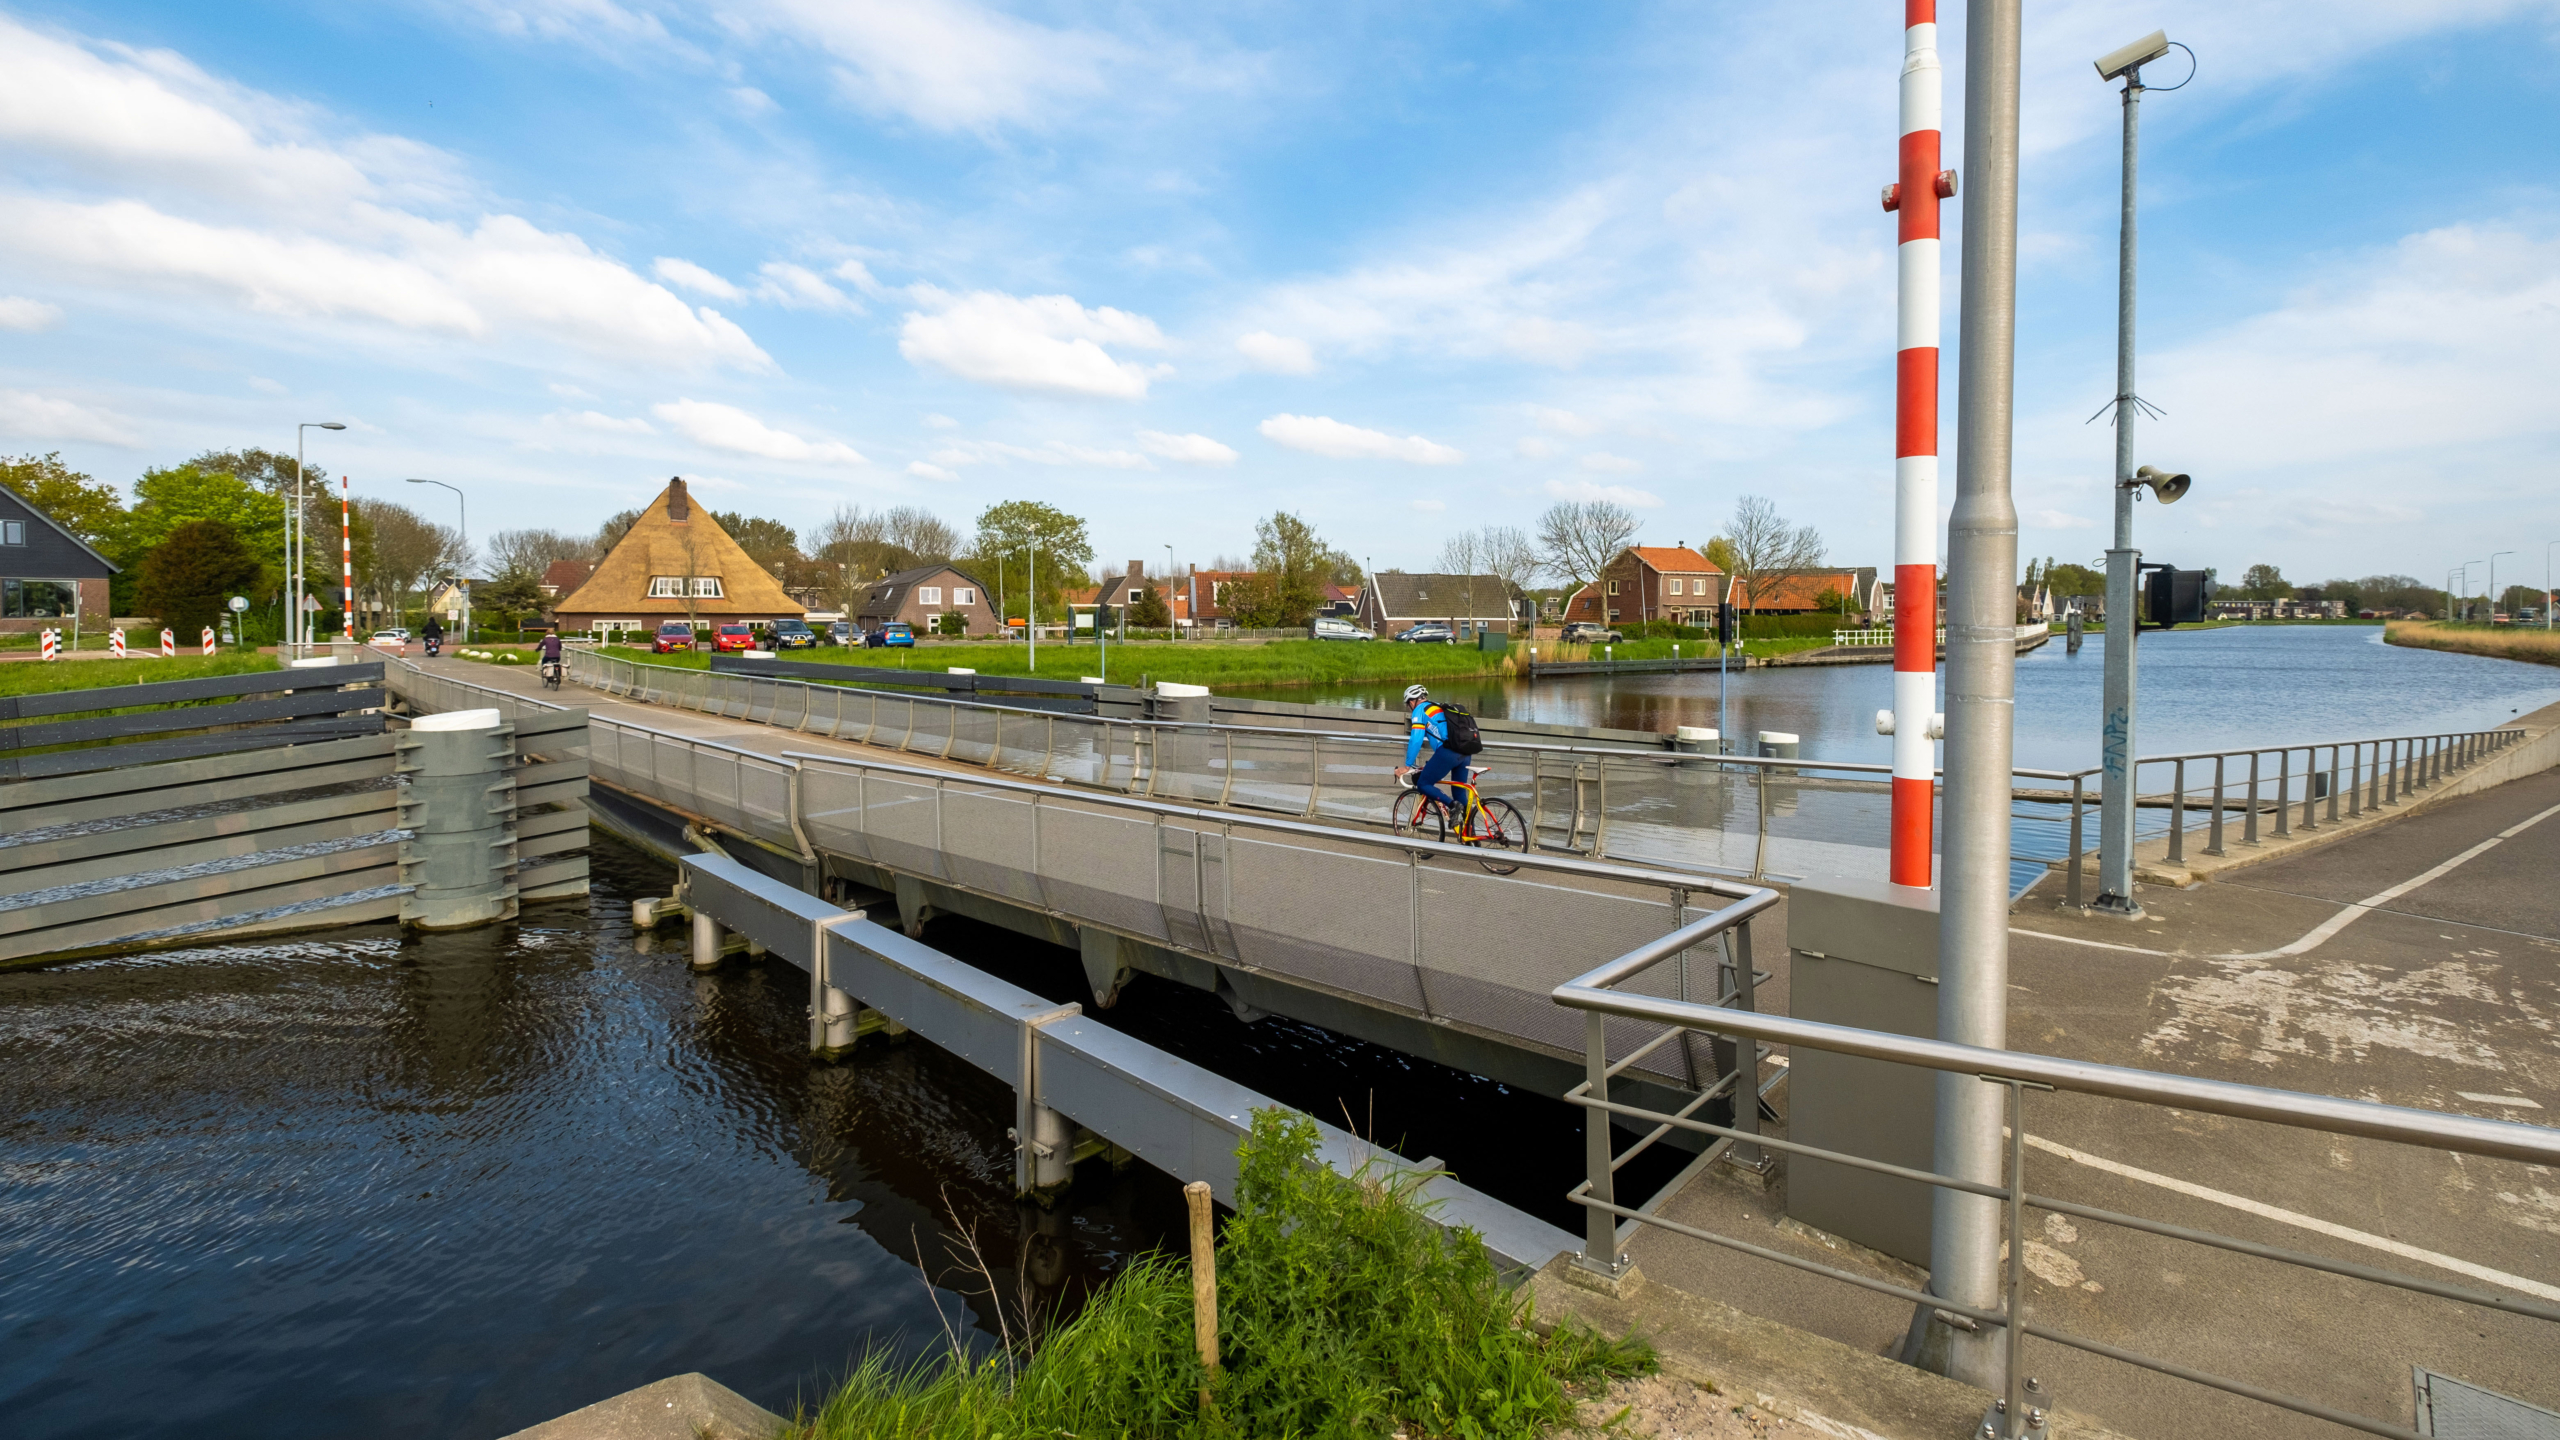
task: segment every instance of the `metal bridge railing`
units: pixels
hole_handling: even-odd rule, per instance
[[[1555,989],[1554,1001],[1583,1015],[1587,1078],[1566,1099],[1585,1110],[1587,1177],[1570,1195],[1588,1215],[1580,1264],[1603,1273],[1623,1273],[1626,1243],[1646,1225],[1890,1296],[2002,1332],[2005,1358],[2005,1440],[2025,1434],[2033,1421],[2020,1358],[2023,1338],[2037,1338],[2394,1440],[2421,1440],[2406,1427],[2036,1322],[2024,1303],[2025,1211],[2034,1209],[2532,1319],[2560,1322],[2560,1305],[2501,1291],[2455,1285],[2040,1195],[2025,1189],[2029,1091],[2060,1091],[2543,1166],[2560,1165],[2560,1130],[1805,1021],[1629,991],[1659,964],[1708,942],[1739,943],[1746,977],[1749,921],[1764,905],[1746,899],[1641,946]],[[2007,1090],[2009,1142],[2005,1185],[1911,1169],[1761,1134],[1755,1107],[1737,1105],[1731,1127],[1696,1118],[1696,1104],[1668,1113],[1613,1099],[1610,1084],[1640,1058],[1681,1037],[1713,1036],[1722,1055],[1773,1045],[1798,1046],[1975,1077]],[[1729,1152],[1747,1158],[1755,1147],[1801,1155],[2001,1202],[2010,1243],[1997,1307],[1966,1304],[1663,1218],[1657,1211],[1695,1169]],[[1616,1194],[1616,1176],[1629,1159],[1676,1129],[1712,1138],[1701,1159],[1649,1200],[1628,1206]],[[1644,1137],[1623,1154],[1614,1151],[1612,1123],[1634,1126]],[[1737,1092],[1746,1071],[1738,1063],[1701,1095]],[[1659,1029],[1631,1047],[1623,1039],[1629,1020]]]

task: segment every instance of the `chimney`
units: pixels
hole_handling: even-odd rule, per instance
[[[1141,561],[1132,560],[1127,563],[1127,575],[1133,578],[1139,578],[1143,576],[1143,570]]]
[[[667,517],[671,523],[689,523],[689,500],[683,480],[679,477],[671,477],[667,499]]]

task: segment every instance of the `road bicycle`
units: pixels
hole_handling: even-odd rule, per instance
[[[561,688],[563,661],[544,661],[540,667],[542,682],[546,689],[556,691]]]
[[[1399,780],[1405,788],[1391,806],[1391,817],[1396,835],[1428,838],[1475,848],[1527,853],[1530,839],[1527,823],[1510,801],[1481,796],[1478,785],[1491,774],[1490,770],[1468,767],[1440,782],[1458,795],[1459,813],[1454,827],[1446,808],[1416,790],[1409,774]],[[1478,861],[1491,874],[1508,875],[1520,868],[1517,863],[1486,858]]]

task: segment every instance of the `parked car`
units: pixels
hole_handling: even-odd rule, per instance
[[[658,628],[652,648],[652,653],[664,654],[679,650],[691,651],[698,647],[691,623],[682,621],[664,621]]]
[[[912,626],[905,622],[892,621],[884,624],[873,633],[873,643],[879,646],[902,648],[913,648],[916,644],[916,637]]]
[[[1437,621],[1424,621],[1396,634],[1395,641],[1403,643],[1435,643],[1446,644],[1454,642],[1452,632],[1448,623]]]
[[[713,646],[715,652],[743,651],[757,648],[754,628],[745,622],[719,624],[715,628]]]
[[[841,646],[849,646],[853,644],[851,622],[840,620],[833,623],[829,628],[829,643]]]
[[[377,644],[404,645],[414,638],[408,628],[395,628],[378,629],[371,634],[370,643]]]
[[[814,648],[821,643],[818,633],[802,620],[785,618],[775,621],[771,628],[772,646],[775,650]]]
[[[1565,643],[1623,643],[1623,635],[1617,631],[1593,622],[1573,622],[1564,626],[1561,638]]]
[[[1333,616],[1316,616],[1312,622],[1311,633],[1313,639],[1336,641],[1367,641],[1376,639],[1374,633],[1349,620]]]

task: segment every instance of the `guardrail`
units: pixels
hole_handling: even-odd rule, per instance
[[[2560,1306],[2510,1293],[2450,1284],[2035,1194],[2025,1189],[2028,1091],[2059,1091],[2545,1166],[2560,1165],[2560,1130],[1832,1025],[1628,991],[1667,959],[1715,939],[1748,950],[1748,922],[1760,907],[1744,901],[1640,946],[1554,990],[1555,1002],[1583,1016],[1587,1077],[1565,1098],[1585,1111],[1587,1175],[1570,1195],[1589,1217],[1579,1263],[1605,1274],[1623,1273],[1625,1244],[1643,1225],[1661,1229],[1960,1317],[1958,1323],[1996,1328],[2004,1336],[2006,1405],[2000,1420],[2005,1440],[2025,1435],[2048,1401],[2028,1394],[2020,1361],[2021,1341],[2031,1336],[2395,1440],[2421,1440],[2407,1428],[2036,1322],[2024,1314],[2025,1211],[2033,1209],[2534,1319],[2560,1322]],[[1736,1106],[1733,1126],[1696,1119],[1694,1105],[1668,1113],[1612,1099],[1610,1086],[1632,1063],[1684,1036],[1714,1036],[1723,1055],[1777,1045],[1798,1046],[1978,1078],[2008,1091],[2007,1184],[1998,1184],[1903,1167],[1763,1135],[1753,1107]],[[2009,1244],[1997,1307],[1959,1302],[1663,1218],[1658,1209],[1695,1169],[1727,1153],[1773,1149],[1995,1201],[2004,1206]],[[1660,1193],[1636,1206],[1619,1203],[1615,1177],[1629,1159],[1676,1129],[1711,1138],[1710,1147]],[[1628,1021],[1659,1028],[1651,1037],[1611,1054]],[[1645,1133],[1624,1155],[1614,1150],[1612,1123],[1630,1124]],[[1737,1061],[1706,1092],[1732,1091],[1746,1072]]]

